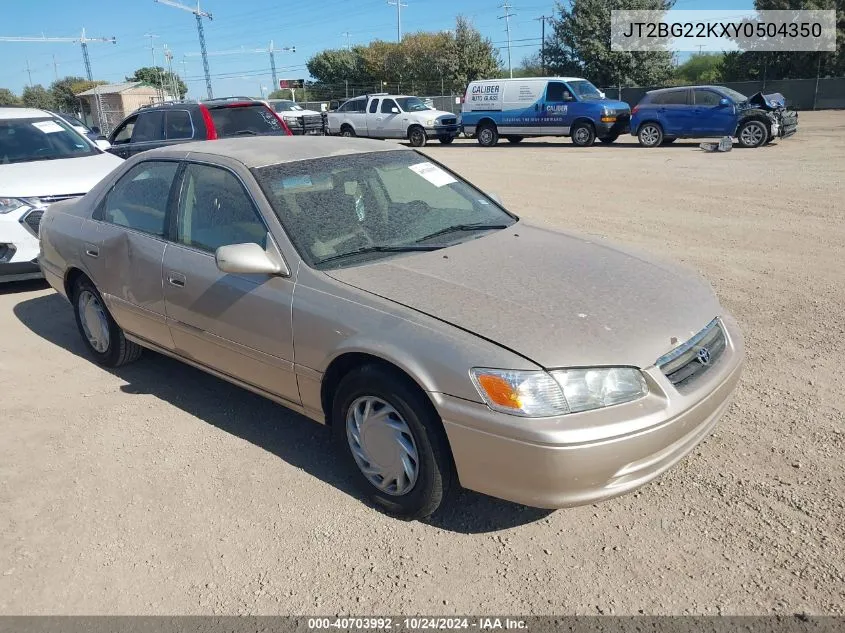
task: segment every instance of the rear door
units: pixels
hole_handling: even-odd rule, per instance
[[[189,359],[295,403],[300,401],[296,378],[293,372],[293,351],[291,312],[294,285],[292,279],[263,274],[226,274],[216,267],[215,250],[224,245],[253,242],[270,249],[276,248],[258,208],[237,174],[222,166],[199,163],[187,163],[182,176],[170,230],[171,243],[167,246],[159,284],[163,285],[167,316],[176,350]]]
[[[693,124],[696,134],[700,136],[721,136],[733,134],[736,121],[733,105],[720,105],[722,95],[714,90],[703,88],[697,88],[692,91],[694,104],[693,109]]]
[[[165,112],[164,127],[164,140],[162,145],[171,145],[179,143],[186,142],[198,137],[198,135],[192,115],[188,110],[176,109],[170,109]]]
[[[161,281],[163,256],[165,249],[171,191],[179,166],[178,161],[144,161],[133,167],[116,182],[98,205],[91,219],[92,229],[85,234],[98,236],[83,246],[81,255],[114,318],[124,330],[167,349],[174,348],[165,319],[164,298]]]
[[[689,101],[689,89],[671,90],[655,95],[652,102],[657,112],[657,116],[666,136],[691,136],[694,132],[694,124],[693,107]]]

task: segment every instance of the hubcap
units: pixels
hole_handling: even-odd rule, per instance
[[[757,145],[761,143],[764,137],[765,132],[762,125],[754,123],[746,126],[742,132],[742,139],[745,144],[750,145]]]
[[[108,350],[110,341],[108,320],[104,309],[99,299],[87,289],[80,293],[78,300],[78,309],[83,330],[91,346],[99,353],[104,353]]]
[[[589,139],[589,131],[585,128],[582,127],[575,131],[577,132],[575,134],[576,141],[580,144],[585,144]]]
[[[488,128],[486,128],[481,131],[480,137],[483,144],[491,144],[493,136],[492,131]]]
[[[643,128],[641,132],[641,137],[643,141],[646,145],[654,145],[657,143],[659,136],[659,132],[654,126],[648,126]]]
[[[346,422],[347,439],[354,458],[360,470],[373,485],[381,491],[394,496],[404,495],[412,489],[417,479],[419,471],[419,460],[416,445],[410,429],[402,417],[392,405],[374,396],[364,396],[355,400],[347,411]]]

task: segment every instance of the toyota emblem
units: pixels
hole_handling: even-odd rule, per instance
[[[705,347],[703,347],[698,350],[697,355],[697,360],[700,364],[704,365],[708,365],[711,361],[711,356],[709,350]]]

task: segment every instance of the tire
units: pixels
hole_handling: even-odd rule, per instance
[[[411,145],[414,147],[424,147],[427,142],[427,136],[424,129],[418,126],[412,126],[408,131],[407,135]]]
[[[377,365],[366,365],[352,371],[342,378],[335,393],[332,408],[332,428],[338,447],[347,458],[357,483],[369,501],[388,514],[407,519],[425,518],[435,512],[445,499],[454,479],[451,455],[443,426],[432,405],[418,387],[397,373]],[[388,406],[394,411],[381,419],[392,419],[391,427],[378,423],[379,418],[370,418],[369,430],[360,420],[366,410],[369,401],[371,411],[382,411]],[[381,464],[372,457],[372,450],[381,451]],[[384,477],[380,472],[394,473],[398,471],[398,477]],[[414,473],[413,482],[408,473],[410,469]],[[364,473],[365,469],[373,469],[370,475]]]
[[[742,123],[737,131],[738,144],[744,148],[754,148],[759,147],[765,144],[770,135],[768,127],[764,122],[756,119],[752,119]]]
[[[455,137],[451,136],[446,136],[442,137],[439,137],[439,142],[446,145],[450,144],[454,141]]]
[[[599,138],[599,141],[604,144],[611,144],[615,142],[618,138],[619,134],[612,134],[614,135],[610,135],[603,137]]]
[[[580,122],[575,124],[570,132],[571,140],[576,146],[583,147],[589,147],[594,144],[596,137],[595,131],[592,125],[585,122]]]
[[[77,326],[86,348],[96,363],[102,366],[114,368],[135,361],[141,356],[143,348],[135,343],[126,339],[123,331],[110,315],[100,294],[92,282],[86,277],[80,277],[73,286],[72,299]]]
[[[349,125],[345,124],[341,126],[340,132],[340,136],[350,138],[356,136],[355,130]]]
[[[514,136],[510,135],[512,136],[506,136],[507,141],[514,144],[517,144],[523,141],[524,137],[520,136]]]
[[[664,136],[662,128],[659,123],[651,122],[646,122],[640,126],[637,134],[640,145],[644,147],[656,147],[662,144]]]
[[[484,147],[491,147],[497,144],[499,137],[498,131],[495,125],[490,123],[485,123],[479,127],[476,135],[479,144]]]

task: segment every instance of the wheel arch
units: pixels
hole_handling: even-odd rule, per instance
[[[498,124],[492,118],[488,116],[484,116],[475,124],[476,130],[484,125],[491,125],[498,130]]]
[[[638,123],[636,127],[632,130],[635,135],[639,133],[639,131],[644,125],[649,123],[657,125],[663,130],[665,135],[665,130],[663,126],[657,117],[648,117],[650,118],[645,118]]]
[[[65,275],[64,282],[64,287],[67,299],[71,301],[73,299],[72,295],[73,287],[80,278],[90,278],[82,269],[75,267],[70,267]]]

